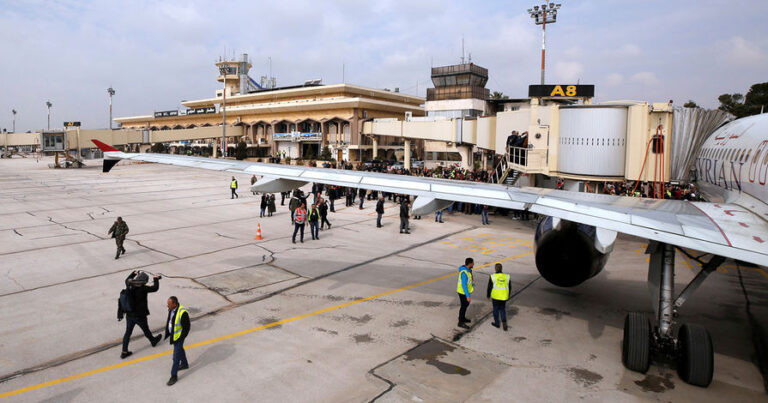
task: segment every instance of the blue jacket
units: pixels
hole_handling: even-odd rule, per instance
[[[468,277],[466,273],[462,273],[463,270],[468,270],[471,274],[472,270],[472,269],[468,268],[464,265],[461,265],[459,269],[462,287],[464,292],[464,295],[469,297],[470,295],[468,288]]]

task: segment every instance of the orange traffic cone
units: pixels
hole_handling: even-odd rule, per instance
[[[257,229],[257,233],[254,239],[255,240],[261,240],[263,239],[261,233],[260,223],[259,222]]]

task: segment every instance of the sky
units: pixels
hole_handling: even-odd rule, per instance
[[[424,96],[430,84],[430,67],[459,63],[463,47],[474,63],[489,69],[488,89],[516,98],[526,97],[528,85],[540,82],[541,27],[535,25],[526,10],[544,0],[468,1],[434,0],[222,1],[150,1],[0,0],[0,128],[12,129],[12,109],[16,109],[16,131],[37,130],[47,127],[45,102],[51,100],[51,127],[61,127],[63,121],[82,121],[84,129],[109,127],[108,87],[115,88],[114,117],[131,116],[181,108],[180,101],[212,97],[219,86],[215,60],[247,52],[253,64],[250,75],[257,79],[269,71],[269,57],[279,86],[293,85],[321,77],[326,85],[343,82],[377,88],[399,88],[402,92]],[[683,103],[690,99],[707,108],[718,107],[717,97],[724,93],[746,93],[751,84],[768,81],[768,0],[659,0],[563,0],[556,24],[547,26],[547,84],[595,84],[596,101],[627,100]]]

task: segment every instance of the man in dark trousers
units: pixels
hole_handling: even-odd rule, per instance
[[[126,236],[129,231],[129,229],[125,221],[123,221],[122,217],[118,217],[111,228],[109,229],[108,234],[111,234],[115,240],[117,248],[115,259],[118,259],[120,255],[125,253],[126,251],[123,245]]]
[[[328,228],[331,229],[331,223],[327,220],[328,210],[328,204],[325,199],[321,197],[318,202],[318,210],[320,217],[320,230],[322,231],[325,225],[327,224]]]
[[[313,240],[319,239],[319,212],[315,204],[312,204],[310,208],[307,213],[307,219],[309,223],[311,235]]]
[[[303,243],[303,238],[304,234],[305,224],[307,220],[307,211],[304,203],[301,203],[297,209],[292,213],[293,217],[294,226],[294,230],[292,238],[292,243],[296,244],[296,235],[300,230],[300,242]]]
[[[381,220],[384,213],[384,198],[383,196],[379,196],[379,198],[377,202],[375,210],[377,214],[377,228],[381,228],[382,227]]]
[[[230,185],[231,191],[231,199],[238,198],[240,198],[239,197],[236,192],[238,186],[236,178],[233,175],[232,178]]]
[[[167,300],[168,314],[168,318],[166,323],[165,338],[171,338],[170,343],[174,348],[172,361],[171,376],[167,383],[169,387],[177,382],[177,371],[188,369],[189,367],[183,345],[186,338],[190,330],[190,322],[189,315],[186,309],[179,304],[177,297],[172,296]]]
[[[472,270],[474,263],[472,258],[465,258],[465,264],[459,267],[459,274],[458,278],[457,291],[460,301],[460,307],[458,319],[458,327],[469,329],[467,323],[471,322],[466,317],[466,312],[471,300],[471,294],[473,291],[473,285]]]
[[[147,317],[149,315],[147,299],[148,293],[159,291],[159,276],[153,276],[153,284],[151,287],[145,286],[148,281],[148,276],[145,272],[133,271],[125,280],[128,302],[130,306],[130,311],[126,312],[122,304],[118,303],[118,322],[126,315],[126,329],[123,337],[121,358],[123,359],[133,354],[128,349],[130,338],[135,325],[139,326],[154,348],[161,339],[161,335],[153,336],[148,326]]]
[[[360,199],[359,208],[361,210],[364,208],[363,205],[365,198],[366,193],[366,189],[360,188],[358,192],[360,194],[358,194]]]
[[[402,197],[401,200],[399,216],[400,218],[400,233],[410,234],[409,229],[409,214],[410,216],[409,207],[409,202],[408,197]]]
[[[492,326],[499,328],[500,326],[499,319],[504,331],[508,330],[505,306],[511,295],[511,283],[509,274],[502,273],[502,265],[498,262],[495,266],[495,273],[490,276],[487,289],[487,298],[492,300],[494,320]]]

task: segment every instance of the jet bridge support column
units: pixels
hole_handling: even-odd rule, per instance
[[[411,169],[411,141],[406,139],[404,142],[404,169],[409,170]]]
[[[372,159],[377,159],[378,155],[378,139],[374,136],[372,140]]]

